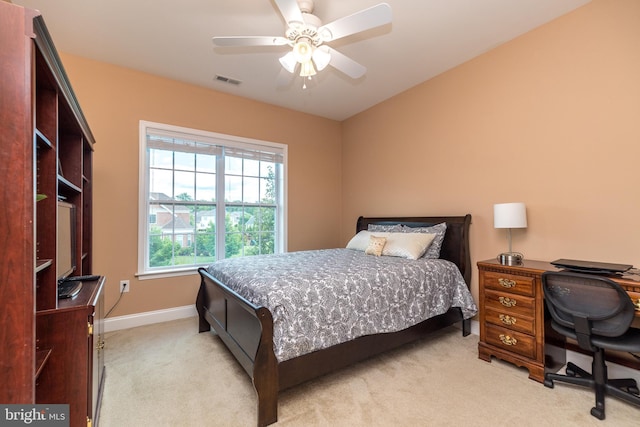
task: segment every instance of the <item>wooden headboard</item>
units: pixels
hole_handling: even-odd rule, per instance
[[[400,224],[411,227],[429,227],[446,221],[447,229],[441,251],[440,258],[448,260],[456,264],[459,268],[468,287],[470,286],[472,269],[470,256],[469,243],[469,230],[471,222],[471,214],[463,216],[421,217],[380,217],[376,218],[368,217],[359,217],[357,222],[356,233],[362,230],[367,230],[369,224],[389,225]]]

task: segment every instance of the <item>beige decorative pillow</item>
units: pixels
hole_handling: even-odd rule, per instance
[[[365,250],[365,254],[370,255],[381,256],[384,247],[387,239],[384,237],[377,237],[371,234],[368,246]]]
[[[386,241],[382,249],[382,256],[390,256],[401,257],[415,260],[421,257],[429,247],[436,234],[424,233],[383,232],[376,232],[375,236],[379,238],[384,237]],[[346,248],[362,251],[366,251],[370,244],[373,233],[364,229],[354,236],[347,244]]]
[[[432,242],[435,236],[434,234],[422,233],[390,233],[387,237],[386,235],[387,241],[383,249],[383,256],[393,256],[416,260],[423,255]]]

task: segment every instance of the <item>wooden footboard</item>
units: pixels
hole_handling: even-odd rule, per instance
[[[273,348],[273,320],[270,312],[266,308],[255,306],[210,275],[206,270],[202,268],[198,270],[201,277],[201,283],[196,302],[196,306],[199,316],[199,332],[206,332],[212,327],[251,378],[258,396],[258,425],[262,426],[271,424],[277,421],[277,399],[279,387],[277,361]]]

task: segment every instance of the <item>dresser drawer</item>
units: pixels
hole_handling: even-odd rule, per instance
[[[518,313],[510,312],[505,312],[505,310],[497,310],[493,308],[487,307],[485,311],[485,321],[490,323],[517,331],[533,335],[535,332],[535,321],[533,317],[525,316]]]
[[[486,342],[492,345],[503,349],[506,351],[519,354],[528,358],[535,359],[536,355],[535,342],[535,337],[509,329],[487,324],[486,327]]]
[[[491,289],[511,292],[523,295],[534,296],[535,294],[535,282],[534,278],[512,274],[489,271],[485,271],[483,274],[484,280],[484,285],[485,289]]]
[[[486,307],[508,314],[518,314],[530,317],[535,317],[535,307],[536,305],[535,298],[502,292],[492,291],[487,290],[485,293],[485,298],[484,303]]]

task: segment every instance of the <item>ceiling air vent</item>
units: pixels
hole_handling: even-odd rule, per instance
[[[239,85],[241,82],[242,81],[231,78],[219,75],[216,75],[215,78],[216,81],[218,81],[235,85]]]

